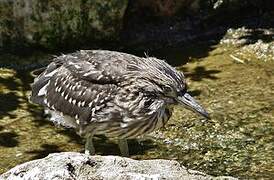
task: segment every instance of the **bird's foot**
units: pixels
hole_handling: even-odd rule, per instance
[[[118,145],[122,156],[127,157],[129,157],[129,153],[128,144],[126,139],[118,139]]]
[[[85,154],[90,155],[94,155],[95,154],[95,150],[92,140],[93,136],[87,136],[85,146]]]

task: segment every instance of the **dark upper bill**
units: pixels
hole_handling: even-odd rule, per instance
[[[183,96],[179,96],[178,99],[179,104],[180,104],[193,111],[207,118],[208,119],[210,119],[209,115],[205,109],[196,102],[196,100],[187,93],[186,92]]]

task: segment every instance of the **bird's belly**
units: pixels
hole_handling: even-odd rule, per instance
[[[153,118],[148,120],[138,121],[132,122],[127,124],[125,123],[112,123],[111,125],[107,124],[103,125],[101,123],[101,127],[96,128],[96,133],[94,134],[102,134],[108,137],[115,138],[113,137],[119,138],[123,138],[130,139],[135,138],[139,136],[147,134],[159,129],[164,126],[164,125],[168,119],[168,117],[164,117],[158,118]]]
[[[70,127],[75,128],[78,134],[82,136],[84,135],[91,134],[104,135],[111,138],[124,138],[128,139],[147,134],[159,129],[164,126],[166,122],[167,122],[171,115],[167,109],[163,109],[150,116],[145,116],[141,115],[126,121],[125,120],[126,118],[120,120],[116,119],[115,121],[109,120],[102,121],[102,119],[98,120],[92,121],[86,124],[78,124],[74,118],[60,114],[59,112],[49,111],[52,115],[51,121],[66,127]]]

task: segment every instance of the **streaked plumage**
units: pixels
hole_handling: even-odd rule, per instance
[[[163,126],[171,116],[172,105],[178,104],[177,96],[183,96],[186,92],[185,80],[182,73],[177,71],[172,67],[163,61],[152,57],[143,58],[128,54],[111,51],[99,50],[83,50],[78,52],[57,57],[47,66],[46,70],[37,77],[32,85],[32,93],[30,100],[45,107],[52,115],[52,121],[63,126],[75,128],[80,135],[87,135],[91,137],[95,134],[100,134],[121,139],[133,138],[143,134],[149,133]],[[202,108],[200,113],[206,116],[206,113]]]

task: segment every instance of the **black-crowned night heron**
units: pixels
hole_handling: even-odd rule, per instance
[[[208,114],[187,92],[185,79],[183,74],[163,61],[152,57],[143,58],[128,54],[111,51],[101,50],[83,50],[74,53],[57,57],[47,67],[34,81],[32,85],[32,93],[30,100],[45,107],[52,116],[51,120],[56,123],[66,127],[75,128],[78,134],[87,137],[85,149],[85,153],[94,154],[95,150],[92,141],[93,135],[103,134],[108,137],[114,138],[118,138],[118,144],[121,151],[122,155],[128,156],[128,147],[126,139],[133,138],[153,131],[160,128],[167,122],[171,115],[173,105],[182,105],[208,118]]]

